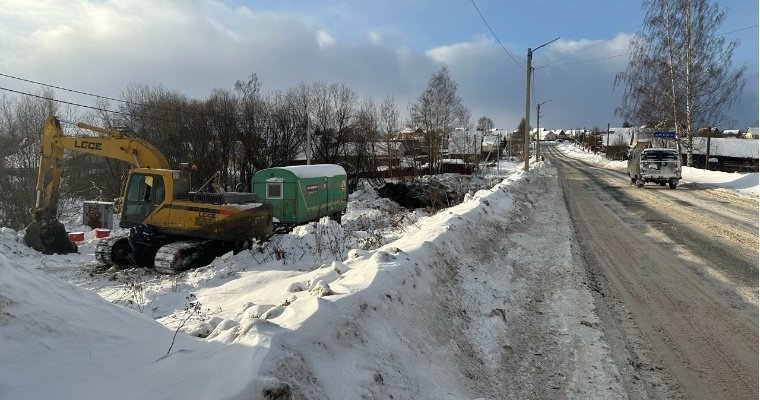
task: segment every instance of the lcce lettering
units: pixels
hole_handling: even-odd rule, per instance
[[[101,150],[102,143],[97,142],[93,142],[81,140],[77,140],[74,145],[75,147],[84,149]]]

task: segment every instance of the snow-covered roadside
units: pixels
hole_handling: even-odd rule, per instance
[[[217,398],[217,394],[241,390],[241,382],[246,382],[260,361],[250,352],[243,351],[238,347],[204,343],[186,335],[178,335],[170,357],[164,357],[173,340],[173,333],[150,318],[107,302],[95,294],[52,277],[38,270],[22,267],[2,251],[0,257],[0,357],[4,366],[0,371],[0,397],[7,399],[186,398]],[[236,366],[211,380],[208,375],[229,365]]]
[[[620,393],[600,331],[596,330],[592,303],[578,266],[574,264],[568,222],[556,183],[556,171],[548,165],[526,173],[515,171],[494,188],[477,192],[461,204],[429,217],[416,213],[405,214],[385,201],[368,196],[364,201],[375,205],[355,211],[367,217],[366,224],[379,224],[390,215],[410,221],[404,230],[347,231],[328,220],[302,227],[262,253],[227,254],[209,266],[171,278],[140,270],[104,274],[93,270],[91,253],[57,256],[43,256],[22,246],[14,232],[5,230],[0,242],[0,296],[1,359],[13,360],[17,369],[0,371],[0,392],[3,398],[88,398],[273,398],[290,393],[310,398],[497,398],[522,384],[526,395],[541,390],[564,392],[574,398]],[[159,319],[168,329],[135,312],[121,308],[49,275],[62,277],[99,293],[102,297]],[[535,366],[562,373],[539,376],[553,385],[536,389]],[[194,338],[181,332],[170,354],[164,358],[176,327],[205,339]],[[368,240],[383,246],[374,250],[359,250]]]
[[[684,166],[682,169],[682,183],[690,183],[703,187],[717,190],[756,200],[760,197],[760,187],[759,178],[760,174],[756,173],[729,173],[718,171],[711,171]],[[613,169],[625,171],[627,167],[627,161],[617,161],[609,160],[600,155],[587,152],[583,148],[567,143],[561,143],[557,144],[552,144],[565,154],[571,157],[583,160],[597,166]]]

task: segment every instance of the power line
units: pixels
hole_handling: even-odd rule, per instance
[[[552,64],[535,68],[536,70],[546,68],[560,66],[572,65],[582,63],[592,62],[597,61],[620,57],[629,55],[631,53],[623,53],[621,54],[591,59],[582,60],[571,62],[559,64]]]
[[[37,84],[43,86],[71,92],[105,99],[120,102],[130,103],[130,102],[105,96],[90,93],[71,89],[66,88],[50,84],[48,84],[14,76],[8,74],[0,73],[0,76],[22,81],[30,83]]]
[[[724,36],[729,34],[738,32],[758,27],[757,23],[756,25],[754,25],[738,29],[731,31],[726,32],[715,35],[717,36]]]
[[[81,107],[90,109],[100,111],[123,115],[138,118],[155,120],[173,123],[178,123],[178,121],[170,120],[154,117],[150,117],[119,111],[110,110],[108,109],[95,107],[53,98],[20,91],[15,90],[3,87],[0,86],[0,90],[2,90],[18,94],[45,100],[52,101],[77,107]]]
[[[524,68],[521,63],[517,61],[517,60],[506,48],[502,43],[489,24],[479,9],[474,0],[470,0],[476,10],[478,14],[498,43],[501,47],[515,63],[518,67],[524,70]]]
[[[165,111],[169,111],[199,115],[206,115],[204,114],[190,111],[186,111],[169,108],[147,104],[129,101],[96,94],[86,92],[45,83],[32,80],[11,75],[2,73],[0,73],[1,76],[17,80],[52,88],[93,97],[100,98],[136,106],[141,106]]]

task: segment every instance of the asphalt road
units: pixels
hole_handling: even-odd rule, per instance
[[[674,190],[652,184],[639,188],[632,186],[625,172],[595,167],[581,161],[564,157],[555,147],[547,146],[544,153],[557,168],[567,207],[594,295],[605,338],[610,347],[630,398],[758,399],[758,202],[685,184]]]

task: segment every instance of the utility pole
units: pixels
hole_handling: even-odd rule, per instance
[[[539,161],[540,149],[540,127],[539,123],[540,119],[540,107],[541,105],[549,102],[553,100],[547,100],[547,101],[540,103],[537,104],[537,114],[536,116],[537,120],[537,124],[536,128],[537,132],[536,138],[537,136],[536,155],[536,161]]]
[[[527,53],[526,94],[524,128],[524,164],[523,171],[529,171],[529,162],[530,154],[529,156],[530,135],[529,131],[530,109],[531,76],[532,66],[532,49],[528,47]]]
[[[607,126],[607,151],[609,151],[610,145],[610,136],[612,136],[612,132],[610,132],[610,124],[608,121]]]
[[[550,41],[539,46],[534,49],[528,48],[527,53],[526,83],[526,97],[525,106],[526,110],[525,115],[524,140],[525,138],[524,153],[524,171],[529,171],[529,156],[530,136],[529,132],[530,110],[530,96],[531,90],[530,86],[531,82],[532,64],[532,58],[533,52],[559,39],[558,37]]]

